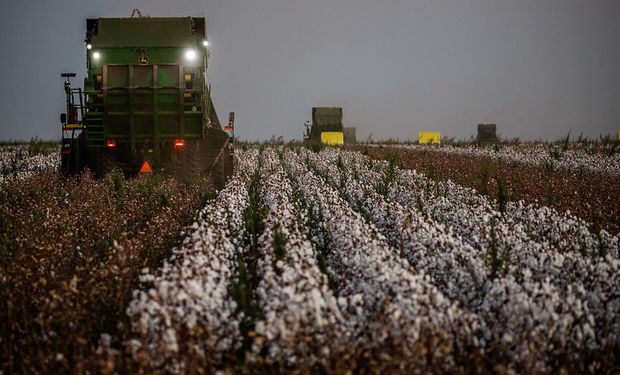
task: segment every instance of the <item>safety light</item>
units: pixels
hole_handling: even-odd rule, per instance
[[[116,147],[116,143],[114,139],[107,139],[106,142],[106,147],[109,148],[114,148]]]
[[[96,51],[95,51],[92,56],[94,56],[92,57],[96,60],[99,60],[101,56],[100,52]]]
[[[208,40],[205,39],[203,42],[203,45],[206,47],[208,47],[209,43]]]
[[[195,50],[191,49],[185,51],[185,57],[188,61],[192,61],[196,59],[197,55]]]
[[[88,50],[92,49],[92,45],[90,43],[86,45],[86,47]]]
[[[174,143],[174,145],[175,149],[179,150],[184,148],[185,147],[185,143],[184,139],[176,139]]]

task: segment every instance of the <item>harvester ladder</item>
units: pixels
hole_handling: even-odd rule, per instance
[[[103,112],[88,112],[86,115],[86,121],[88,131],[87,134],[87,142],[88,146],[100,146],[104,144],[104,131],[103,116]]]

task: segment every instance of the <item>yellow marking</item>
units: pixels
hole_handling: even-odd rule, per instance
[[[321,142],[328,145],[343,145],[344,143],[344,139],[343,132],[322,132],[321,135]]]
[[[66,123],[65,128],[74,129],[78,129],[82,128],[82,125],[80,124],[67,124]]]
[[[418,143],[421,144],[440,144],[440,139],[441,137],[440,132],[419,132],[418,135]]]

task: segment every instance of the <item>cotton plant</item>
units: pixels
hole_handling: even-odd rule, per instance
[[[534,328],[530,323],[538,318],[516,310],[502,310],[501,320],[497,315],[498,305],[492,306],[485,296],[503,284],[502,289],[514,294],[511,298],[523,300],[525,304],[533,306],[533,311],[541,311],[548,301],[537,297],[538,289],[551,290],[552,294],[559,297],[554,299],[554,309],[565,311],[562,318],[580,326],[575,334],[572,327],[559,322],[548,321],[543,325],[539,325],[538,330],[546,333],[547,341],[536,341],[536,351],[542,361],[550,354],[562,355],[555,349],[560,345],[581,349],[583,341],[592,343],[594,336],[592,319],[581,322],[581,315],[591,316],[583,301],[584,292],[578,295],[571,290],[562,292],[554,286],[539,282],[540,288],[526,287],[512,278],[496,279],[492,269],[484,263],[484,246],[474,247],[464,241],[458,234],[451,231],[451,227],[434,221],[417,210],[398,204],[399,197],[408,196],[407,188],[398,192],[397,196],[391,196],[394,201],[377,193],[374,188],[378,184],[381,175],[366,167],[367,163],[359,161],[358,154],[337,152],[330,150],[318,156],[309,156],[322,174],[330,180],[333,187],[345,186],[344,194],[353,208],[367,215],[391,241],[392,245],[400,250],[415,267],[428,273],[435,284],[448,296],[459,301],[485,321],[488,331],[484,333],[484,340],[491,336],[498,339],[488,344],[492,350],[509,354],[512,363],[521,368],[531,361],[531,354],[519,346],[532,345],[525,335],[520,341],[504,342],[513,335],[503,334],[511,330],[503,323],[508,321],[526,331]],[[556,332],[562,332],[558,337],[550,336]],[[574,306],[567,306],[565,301],[571,301]],[[528,286],[536,282],[528,279]],[[339,170],[334,166],[344,163]],[[413,203],[404,200],[404,204]],[[530,274],[526,267],[524,272]],[[341,185],[342,179],[347,181]]]
[[[351,334],[347,331],[337,299],[329,287],[327,278],[319,268],[313,246],[303,233],[300,227],[302,212],[291,203],[292,188],[282,168],[273,150],[268,150],[262,164],[264,178],[261,184],[263,201],[267,209],[264,232],[259,239],[259,249],[260,259],[258,265],[261,280],[257,289],[257,294],[264,318],[256,323],[250,358],[250,362],[282,363],[286,366],[309,369],[320,365],[328,368],[340,360],[347,350],[347,343],[351,338]]]
[[[159,270],[145,270],[127,311],[134,337],[126,343],[135,359],[152,358],[151,366],[171,372],[191,372],[197,364],[208,369],[228,371],[238,361],[249,368],[310,372],[322,369],[341,373],[369,367],[385,372],[451,372],[546,373],[569,370],[594,372],[597,353],[618,344],[620,335],[618,285],[618,238],[603,231],[594,232],[589,224],[568,214],[560,214],[549,208],[509,201],[502,212],[486,197],[448,181],[436,181],[414,171],[401,170],[392,163],[372,160],[360,154],[331,148],[318,153],[301,148],[279,146],[236,150],[236,173],[223,190],[196,217],[185,240]],[[253,266],[247,295],[256,311],[245,311],[232,290],[241,283],[241,267]],[[249,244],[248,209],[261,210],[252,220],[261,220]]]
[[[32,155],[28,152],[28,145],[10,145],[0,147],[0,184],[12,180],[21,180],[41,173],[54,172],[58,171],[60,164],[60,154],[59,150],[47,154],[39,153]]]
[[[321,210],[314,214],[322,218],[330,249],[328,259],[339,286],[339,300],[357,338],[353,345],[372,356],[377,365],[394,370],[430,369],[434,367],[447,369],[456,368],[457,360],[454,348],[477,347],[474,332],[480,328],[480,323],[474,315],[462,310],[433,286],[428,276],[414,271],[406,261],[397,255],[377,229],[349,207],[332,188],[328,187],[322,179],[306,169],[302,160],[289,153],[284,158],[286,166],[297,179],[297,184],[314,210]]]
[[[522,202],[510,202],[505,213],[497,212],[489,200],[471,189],[462,188],[450,182],[440,182],[442,196],[428,194],[421,188],[429,183],[424,177],[412,171],[401,171],[400,186],[395,185],[390,197],[405,205],[415,206],[420,199],[424,199],[424,211],[429,215],[449,225],[456,230],[469,245],[482,250],[495,247],[495,251],[510,272],[516,275],[528,270],[532,272],[532,277],[541,282],[548,280],[566,297],[572,296],[586,300],[589,308],[594,315],[597,328],[597,338],[602,347],[617,340],[620,321],[619,299],[612,285],[620,282],[620,272],[618,254],[619,239],[602,230],[598,233],[592,233],[584,221],[566,213],[562,215],[550,208],[542,206],[526,205]],[[416,197],[411,191],[418,191]]]
[[[612,285],[617,284],[620,273],[618,266],[618,237],[604,231],[594,232],[586,222],[568,213],[561,214],[551,208],[519,202],[509,202],[504,213],[497,212],[494,203],[472,189],[464,188],[449,181],[435,182],[414,171],[399,171],[399,176],[391,187],[388,198],[410,207],[420,207],[425,214],[452,227],[470,245],[481,250],[494,246],[506,268],[516,275],[527,269],[532,272],[532,277],[540,282],[548,280],[566,297],[572,296],[588,302],[588,307],[595,317],[597,337],[601,346],[617,343],[619,318],[618,307],[620,302]],[[368,164],[360,154],[348,153],[351,159],[357,160],[357,165],[347,168],[360,171]],[[376,162],[385,172],[386,162]],[[369,176],[364,176],[364,181],[370,181]],[[367,170],[376,175],[375,171]]]
[[[236,174],[217,198],[199,212],[196,221],[190,227],[191,232],[179,247],[173,249],[172,255],[159,270],[145,269],[140,277],[140,287],[135,290],[127,311],[135,337],[129,342],[132,353],[138,360],[145,355],[149,358],[149,366],[155,367],[163,365],[170,371],[182,370],[187,358],[180,357],[179,353],[192,356],[204,366],[215,368],[240,348],[242,341],[239,324],[244,315],[238,313],[236,303],[229,291],[236,271],[235,251],[241,244],[235,234],[243,231],[243,212],[248,203],[246,183],[241,175]]]

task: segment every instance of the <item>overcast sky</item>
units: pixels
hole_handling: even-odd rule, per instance
[[[209,77],[213,87],[214,101],[221,119],[230,111],[236,111],[237,134],[244,139],[266,139],[273,135],[301,139],[304,121],[310,120],[312,106],[343,106],[345,125],[357,126],[358,138],[416,138],[419,130],[438,130],[448,137],[468,138],[475,133],[477,123],[497,123],[501,136],[528,139],[558,139],[569,132],[595,137],[620,131],[620,0],[333,0],[105,1],[22,1],[0,0],[0,68],[2,83],[0,87],[0,139],[60,138],[59,113],[63,111],[63,90],[60,72],[78,72],[78,84],[85,74],[85,18],[129,16],[133,7],[153,16],[206,16],[211,50]]]

